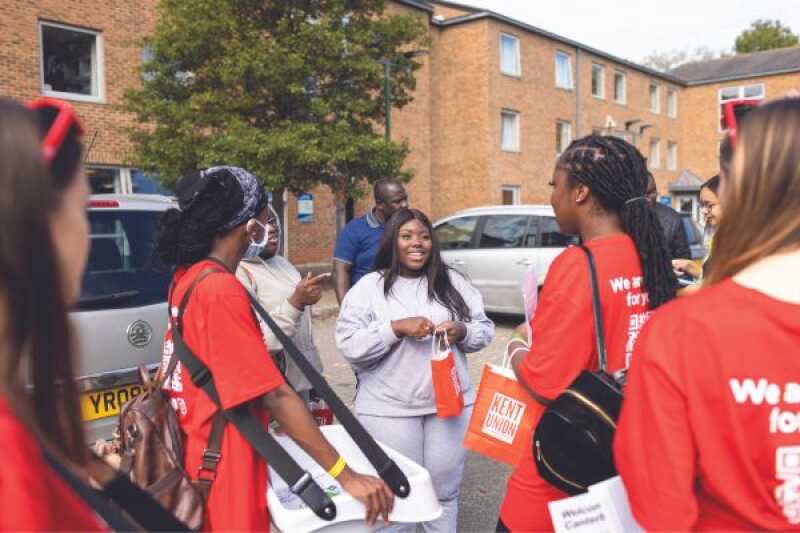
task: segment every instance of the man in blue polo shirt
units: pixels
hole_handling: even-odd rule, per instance
[[[371,271],[385,224],[391,215],[400,209],[408,206],[408,196],[401,181],[391,178],[383,178],[376,181],[373,188],[375,207],[364,216],[356,218],[349,222],[339,235],[334,252],[335,293],[340,304],[348,290],[362,277]]]

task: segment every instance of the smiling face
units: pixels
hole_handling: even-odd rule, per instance
[[[396,246],[399,265],[399,274],[404,277],[417,277],[429,260],[431,255],[432,245],[432,238],[430,230],[419,220],[413,219],[402,225],[399,230]]]
[[[266,247],[264,249],[260,255],[261,258],[266,260],[275,256],[278,250],[280,243],[280,239],[279,224],[273,209],[268,209],[268,214],[266,224],[269,229],[269,235]]]

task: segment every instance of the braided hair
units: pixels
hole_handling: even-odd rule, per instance
[[[645,198],[648,176],[646,161],[634,145],[616,137],[592,135],[573,141],[559,160],[559,164],[568,170],[570,182],[581,182],[589,188],[602,209],[619,216],[623,231],[631,237],[639,255],[645,288],[648,292],[650,309],[655,309],[675,296],[677,282],[672,266],[667,242],[657,215]]]

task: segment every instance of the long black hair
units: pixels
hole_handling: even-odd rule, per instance
[[[223,227],[242,208],[243,200],[243,192],[237,180],[227,172],[218,172],[213,175],[202,189],[191,196],[191,200],[184,209],[169,209],[161,217],[154,253],[157,258],[166,265],[183,266],[190,265],[205,259],[210,254],[215,238],[224,234]]]
[[[602,209],[618,215],[624,232],[631,237],[639,254],[645,287],[649,296],[649,308],[654,309],[672,299],[675,295],[677,282],[672,266],[667,242],[657,215],[645,198],[648,179],[646,160],[633,145],[616,137],[591,135],[574,141],[560,158],[559,164],[569,169],[569,179],[582,183],[590,189]]]
[[[431,235],[432,249],[428,260],[422,269],[421,275],[426,277],[428,282],[427,287],[429,301],[437,301],[450,312],[452,320],[469,321],[471,317],[471,311],[463,298],[453,285],[450,276],[451,268],[441,259],[440,246],[429,219],[424,213],[416,209],[402,208],[393,215],[386,224],[374,263],[374,269],[382,275],[384,282],[384,293],[387,297],[391,292],[393,286],[399,275],[400,265],[397,250],[397,243],[401,227],[410,221],[417,220],[425,226]]]
[[[81,417],[74,368],[75,349],[67,315],[67,305],[58,254],[50,226],[50,217],[61,205],[63,192],[78,179],[81,149],[77,127],[73,124],[50,166],[45,163],[40,144],[57,113],[48,109],[30,111],[9,99],[0,99],[0,209],[0,330],[3,336],[0,340],[0,389],[22,420],[50,446],[78,465],[84,465],[88,456]],[[30,395],[24,390],[22,377],[26,373],[33,388]]]

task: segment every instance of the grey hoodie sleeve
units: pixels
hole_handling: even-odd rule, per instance
[[[362,365],[372,363],[387,355],[400,340],[394,333],[389,320],[379,320],[369,303],[371,299],[364,289],[365,284],[357,284],[347,294],[343,302],[336,324],[335,334],[337,347],[344,357],[353,365]]]
[[[477,352],[487,347],[493,340],[495,333],[495,326],[485,313],[481,294],[469,281],[460,274],[451,271],[451,278],[454,286],[460,293],[471,312],[471,321],[464,322],[467,331],[466,336],[459,345],[465,353]]]

